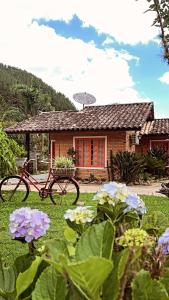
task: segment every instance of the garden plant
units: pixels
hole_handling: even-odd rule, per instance
[[[14,243],[22,242],[28,244],[28,254],[17,257],[13,265],[8,267],[4,266],[2,260],[0,267],[0,299],[31,299],[35,300],[42,299],[54,299],[77,300],[81,299],[96,300],[139,300],[143,299],[152,300],[169,300],[169,236],[168,219],[160,212],[152,212],[148,214],[145,204],[139,196],[129,191],[126,185],[111,182],[103,185],[98,193],[92,198],[95,205],[87,206],[79,206],[75,208],[70,208],[64,213],[65,223],[64,238],[58,238],[46,241],[42,247],[38,249],[36,242],[40,237],[45,235],[51,223],[47,214],[35,209],[27,207],[16,209],[11,213],[9,223],[9,232]]]
[[[63,156],[59,156],[61,157],[57,157],[54,161],[54,166],[57,168],[73,168],[74,166],[74,164],[72,158]]]

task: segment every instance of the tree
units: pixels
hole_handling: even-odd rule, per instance
[[[39,92],[37,88],[33,87],[30,87],[24,84],[19,84],[14,87],[14,88],[16,91],[18,93],[22,95],[24,100],[22,107],[23,108],[21,108],[24,113],[26,118],[30,118],[28,117],[33,116],[37,113],[36,108],[37,101],[39,96]]]
[[[160,28],[160,37],[163,49],[163,56],[164,58],[167,62],[169,65],[169,0],[147,0],[149,3],[149,9],[146,11],[154,11],[156,14],[156,16],[152,25]]]
[[[17,168],[16,167],[16,156],[20,156],[20,155],[24,154],[25,151],[24,151],[23,147],[19,146],[16,141],[8,137],[8,136],[3,130],[1,126],[0,127],[0,176],[3,177],[12,173],[12,172],[16,172]]]

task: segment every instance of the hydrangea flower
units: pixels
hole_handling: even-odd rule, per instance
[[[163,234],[162,234],[158,240],[158,247],[161,248],[162,253],[165,255],[169,254],[169,228],[167,228]]]
[[[21,209],[16,209],[10,216],[10,221],[9,228],[12,239],[23,238],[26,242],[30,242],[37,239],[46,234],[47,229],[49,228],[50,220],[47,214],[37,209],[25,208],[19,208]]]
[[[92,221],[94,217],[94,211],[91,210],[87,207],[80,207],[80,206],[74,209],[69,209],[65,212],[64,217],[66,220],[70,220],[71,222],[75,222],[77,224],[83,224],[88,223]]]
[[[146,245],[150,245],[152,242],[149,236],[145,230],[137,228],[132,228],[134,229],[129,229],[125,231],[124,235],[119,238],[119,245],[123,246],[124,247],[131,247],[129,248],[138,247],[142,247]]]
[[[107,203],[114,206],[118,203],[122,202],[127,204],[129,206],[123,212],[127,212],[134,209],[136,211],[141,214],[143,214],[146,212],[146,208],[144,203],[137,194],[131,193],[129,191],[126,185],[114,182],[110,182],[108,183],[103,185],[99,192],[97,192],[95,196],[94,195],[93,200],[97,200],[99,204],[103,205],[103,204]]]
[[[132,210],[133,209],[137,211],[138,213],[142,214],[146,213],[146,209],[145,204],[142,200],[137,194],[133,193],[129,194],[127,198],[125,200],[126,204],[128,204],[128,208],[127,206],[126,211]]]

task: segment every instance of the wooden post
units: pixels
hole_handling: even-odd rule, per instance
[[[30,133],[26,133],[25,146],[27,153],[27,160],[31,159],[30,158]]]

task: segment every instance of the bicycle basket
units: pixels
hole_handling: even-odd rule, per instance
[[[16,157],[16,163],[17,167],[18,167],[22,168],[24,164],[27,159],[26,157]]]
[[[53,170],[53,174],[57,176],[60,176],[65,177],[63,176],[69,177],[73,177],[75,174],[75,168],[54,168]]]

